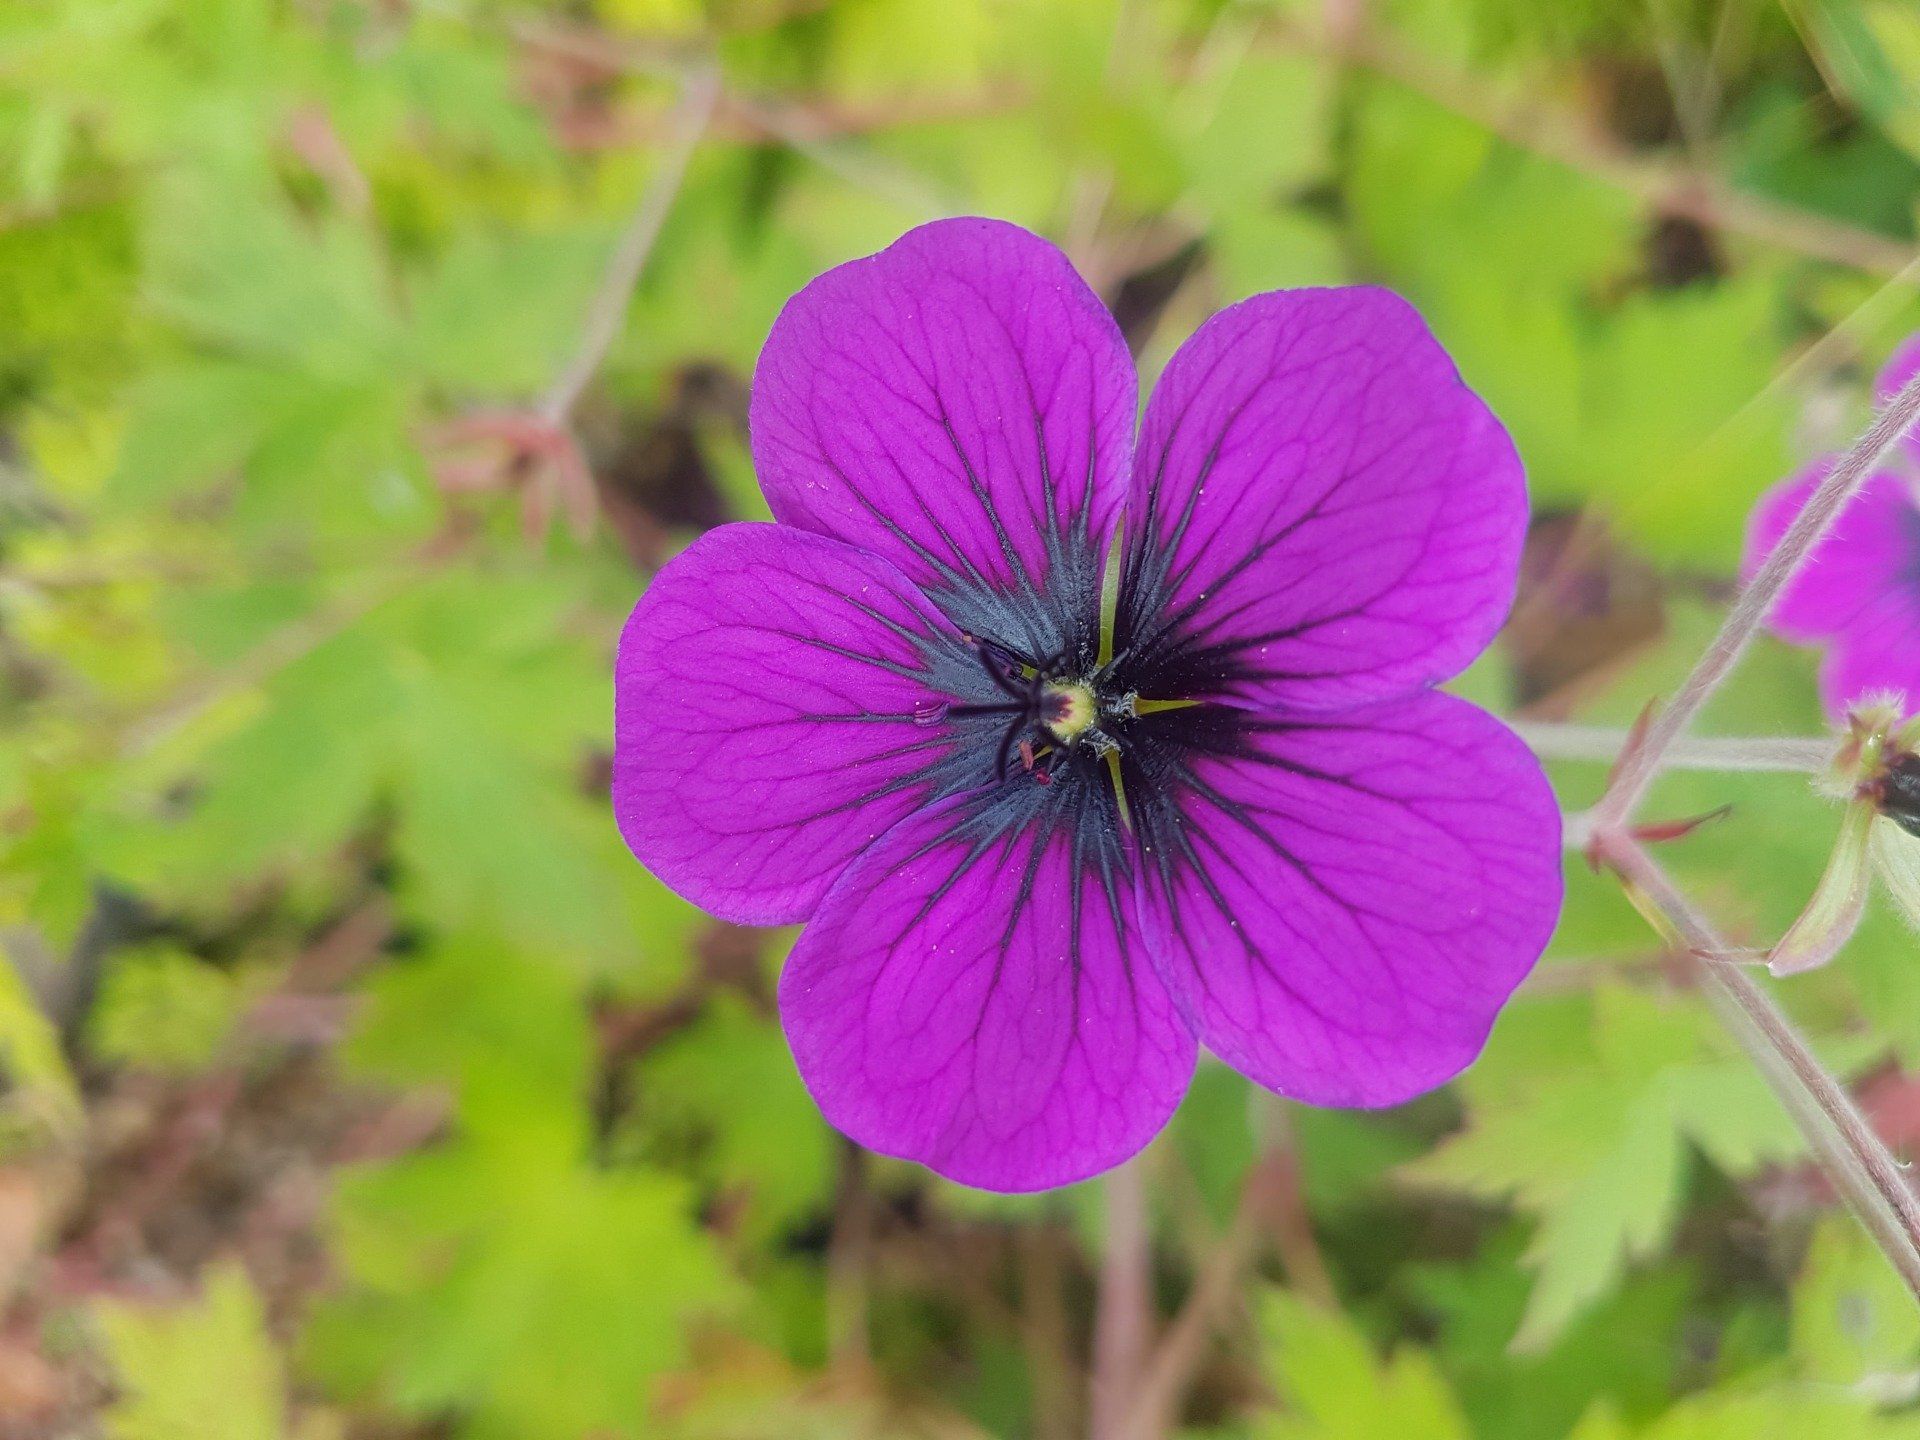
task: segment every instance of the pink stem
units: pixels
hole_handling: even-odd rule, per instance
[[[614,248],[584,322],[582,343],[538,406],[541,418],[552,425],[563,425],[618,335],[639,279],[681,186],[691,157],[710,124],[720,94],[718,71],[700,67],[688,73],[680,101],[670,126],[671,142]]]
[[[1131,1408],[1147,1347],[1152,1305],[1150,1244],[1142,1163],[1138,1156],[1110,1173],[1105,1182],[1105,1246],[1095,1319],[1089,1434],[1092,1440],[1111,1440],[1120,1434]]]
[[[1823,1067],[1793,1023],[1739,965],[1717,958],[1734,950],[1637,841],[1616,832],[1595,836],[1596,848],[1629,888],[1663,916],[1687,948],[1708,1001],[1780,1099],[1833,1182],[1915,1297],[1920,1299],[1920,1201],[1903,1170],[1838,1080]]]
[[[1742,590],[1716,636],[1671,703],[1656,715],[1637,745],[1623,752],[1608,789],[1592,811],[1596,835],[1626,826],[1667,759],[1670,750],[1735,667],[1785,587],[1827,531],[1841,510],[1920,418],[1920,377],[1914,378],[1892,399],[1869,429],[1823,479],[1754,578]]]

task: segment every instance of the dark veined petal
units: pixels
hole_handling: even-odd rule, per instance
[[[1175,355],[1149,401],[1135,462],[1117,640],[1130,684],[1158,698],[1219,698],[1292,710],[1341,708],[1411,691],[1453,675],[1487,645],[1511,604],[1526,521],[1523,468],[1501,424],[1468,388],[1413,308],[1389,291],[1360,287],[1269,293],[1214,315]]]
[[[1055,246],[1005,222],[968,218],[917,227],[881,253],[840,266],[814,280],[785,306],[760,357],[753,384],[751,423],[754,460],[772,512],[784,523],[843,538],[890,559],[941,601],[957,621],[1031,654],[1052,653],[1060,644],[1058,607],[1097,616],[1098,566],[1122,502],[1138,388],[1131,360],[1112,316]],[[1051,601],[983,615],[968,612],[989,594]]]
[[[1107,1169],[1136,1152],[1163,1127],[1190,1080],[1197,1048],[1153,966],[1140,951],[1131,876],[1089,860],[1070,826],[1006,826],[981,816],[976,796],[938,802],[899,825],[848,869],[802,935],[780,979],[780,1005],[788,1037],[803,1077],[828,1121],[869,1149],[917,1161],[956,1181],[999,1191],[1027,1191],[1070,1183]]]
[[[612,785],[616,818],[633,853],[666,883],[714,914],[740,922],[782,923],[805,918],[850,859],[928,796],[927,772],[946,743],[919,721],[942,703],[923,679],[926,649],[951,637],[951,628],[907,579],[886,562],[835,540],[777,525],[737,524],[710,531],[655,577],[624,628],[616,666],[616,743]]]
[[[1562,891],[1559,814],[1539,764],[1515,736],[1490,716],[1457,698],[1435,692],[1342,715],[1292,722],[1231,717],[1216,736],[1197,735],[1169,805],[1135,805],[1147,858],[1143,900],[1150,942],[1205,1044],[1230,1065],[1279,1092],[1318,1105],[1375,1106],[1396,1103],[1442,1084],[1479,1054],[1498,1010],[1544,949],[1558,914]],[[1169,712],[1167,724],[1199,725],[1193,712]]]

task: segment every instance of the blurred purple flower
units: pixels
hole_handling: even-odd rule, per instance
[[[1844,722],[1852,703],[1889,692],[1905,696],[1904,714],[1920,711],[1920,438],[1908,436],[1892,464],[1868,478],[1794,576],[1767,618],[1768,627],[1788,641],[1824,647],[1819,686],[1825,710],[1836,724]],[[1745,572],[1750,576],[1776,546],[1835,460],[1826,456],[1803,473],[1766,493],[1750,517]],[[1914,336],[1897,351],[1877,378],[1877,398],[1883,405],[1920,371],[1920,336]]]
[[[938,222],[813,281],[781,314],[757,366],[751,412],[754,461],[777,524],[735,524],[708,533],[657,577],[627,622],[618,659],[614,806],[630,848],[669,885],[716,914],[749,924],[809,921],[780,979],[781,1014],[802,1075],[829,1120],[860,1143],[982,1188],[1025,1191],[1076,1181],[1124,1161],[1164,1126],[1191,1078],[1198,1041],[1261,1084],[1314,1104],[1389,1105],[1438,1085],[1467,1065],[1550,935],[1561,895],[1558,811],[1536,760],[1498,720],[1430,688],[1482,651],[1510,605],[1526,514],[1523,473],[1510,441],[1406,303],[1376,288],[1267,293],[1214,316],[1172,358],[1133,444],[1138,381],[1116,323],[1056,248],[1004,222]],[[1127,513],[1111,642],[1100,623],[1106,552]]]

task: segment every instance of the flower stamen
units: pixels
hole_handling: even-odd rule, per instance
[[[1093,689],[1084,682],[1047,682],[1042,689],[1042,712],[1046,729],[1063,744],[1072,744],[1094,727],[1099,717],[1099,705]]]

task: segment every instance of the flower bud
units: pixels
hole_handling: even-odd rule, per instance
[[[1768,955],[1769,969],[1776,975],[1793,974],[1828,963],[1853,934],[1864,914],[1871,875],[1877,870],[1908,920],[1920,928],[1920,753],[1920,721],[1902,722],[1905,700],[1893,694],[1864,698],[1852,711],[1823,789],[1845,803],[1844,819],[1829,862],[1804,912]]]
[[[1847,806],[1838,841],[1819,883],[1804,912],[1768,955],[1768,967],[1774,975],[1788,975],[1817,967],[1831,960],[1855,931],[1864,913],[1869,877],[1869,841],[1878,817],[1871,803],[1857,799]]]

